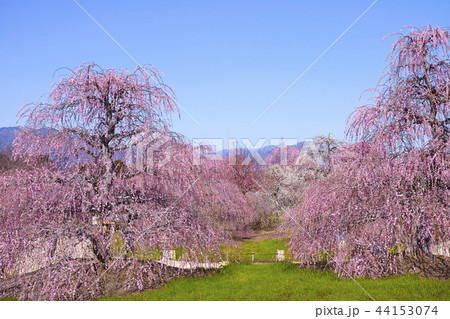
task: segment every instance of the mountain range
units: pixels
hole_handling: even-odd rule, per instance
[[[272,145],[268,145],[266,146],[265,146],[255,150],[264,159],[265,159],[276,149],[280,147],[278,146]],[[294,145],[287,145],[288,148],[293,148],[298,150],[301,151],[304,146],[305,142],[300,142]],[[230,152],[228,149],[225,149],[216,153],[218,155],[224,158],[228,156]],[[241,149],[241,150],[244,155],[248,155],[252,152],[251,151],[247,149]]]
[[[12,144],[17,134],[20,130],[20,127],[4,127],[0,129],[0,153],[10,153],[11,151]],[[268,145],[255,150],[260,154],[263,159],[266,159],[273,151],[273,150],[278,148],[278,146],[272,145]],[[287,146],[300,150],[304,147],[304,142],[300,142],[296,144]],[[229,154],[229,149],[225,149],[216,153],[222,157],[227,157]],[[243,149],[242,152],[248,155],[251,153],[248,149]]]
[[[10,153],[12,144],[17,134],[20,130],[20,128],[18,127],[2,127],[4,128],[0,128],[0,153]]]

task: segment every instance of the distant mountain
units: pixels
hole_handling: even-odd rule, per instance
[[[12,144],[17,134],[20,130],[20,127],[5,127],[0,129],[0,153],[5,152],[10,153]],[[273,151],[280,147],[272,145],[268,145],[257,149],[257,151],[263,159],[267,159]],[[289,145],[288,148],[294,148],[300,151],[304,146],[306,142],[300,142],[295,145]],[[225,149],[216,153],[218,155],[225,158],[229,155],[229,149]],[[242,149],[243,153],[249,155],[251,152],[247,149]]]
[[[9,153],[11,151],[11,147],[14,140],[17,134],[20,130],[20,128],[18,127],[3,127],[5,128],[0,128],[0,153],[5,152]]]
[[[260,148],[256,150],[264,160],[268,158],[270,154],[272,154],[274,150],[280,148],[277,146],[273,145],[269,145]],[[288,148],[294,148],[300,151],[301,151],[305,144],[305,142],[300,142],[294,145],[287,145]],[[228,156],[230,152],[227,148],[223,150],[216,153],[216,154],[224,158]],[[245,154],[250,155],[250,150],[242,148],[241,151]]]
[[[256,150],[260,155],[263,159],[267,157],[273,150],[277,148],[277,146],[269,145],[267,146],[266,146]],[[225,158],[225,157],[229,156],[230,151],[228,149],[224,149],[224,150],[217,152],[217,156],[218,155]],[[240,150],[243,154],[247,155],[251,154],[251,151],[245,148],[240,149]]]

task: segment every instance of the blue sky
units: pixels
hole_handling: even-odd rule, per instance
[[[174,119],[174,129],[190,138],[249,138],[256,143],[257,138],[296,138],[300,140],[331,133],[342,139],[347,117],[355,108],[366,100],[359,97],[366,89],[376,85],[394,38],[382,39],[386,35],[399,31],[404,26],[450,26],[450,2],[445,0],[423,1],[409,0],[397,1],[379,0],[255,125],[251,124],[358,16],[372,4],[373,0],[310,1],[137,1],[77,0],[139,63],[154,65],[165,74],[165,82],[176,90],[178,102],[197,120],[198,126],[185,112],[181,112],[181,120]],[[0,127],[16,125],[16,113],[21,106],[29,102],[38,101],[50,91],[54,71],[60,67],[74,68],[84,62],[94,62],[105,68],[123,68],[134,69],[136,65],[72,0],[36,1],[0,1],[0,115]]]

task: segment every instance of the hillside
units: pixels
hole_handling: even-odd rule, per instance
[[[0,153],[6,152],[6,153],[10,152],[10,148],[16,136],[20,129],[19,127],[3,127],[5,128],[0,128]]]

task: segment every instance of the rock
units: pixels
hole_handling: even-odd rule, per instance
[[[448,242],[436,244],[432,247],[431,251],[433,255],[439,255],[443,256],[450,257],[450,241],[446,241]]]
[[[18,275],[21,275],[33,272],[46,267],[51,264],[51,260],[49,256],[49,251],[51,250],[52,244],[50,240],[47,241],[41,240],[36,242],[18,258],[18,261],[15,266],[13,272]]]
[[[58,239],[53,259],[59,259],[64,257],[74,259],[86,259],[93,260],[97,261],[95,254],[93,253],[93,249],[92,242],[87,239],[81,240],[77,239],[73,239],[65,237],[60,237]]]
[[[92,241],[85,239],[81,239],[65,237],[59,237],[56,242],[56,248],[54,242],[51,238],[47,238],[34,243],[32,247],[21,255],[14,269],[14,273],[17,275],[21,275],[33,272],[49,266],[58,262],[64,259],[81,259],[90,260],[94,262],[98,261],[93,251]]]

